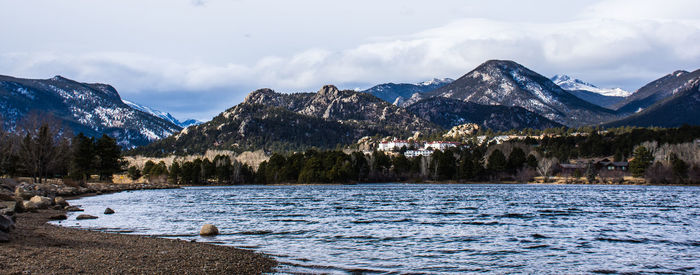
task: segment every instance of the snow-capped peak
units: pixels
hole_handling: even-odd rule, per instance
[[[427,86],[443,84],[448,84],[454,81],[453,79],[447,78],[440,79],[436,78],[432,78],[434,79],[418,83],[418,85],[423,86]]]
[[[557,74],[551,78],[552,81],[563,89],[568,90],[583,90],[592,92],[600,94],[605,96],[626,97],[633,93],[629,92],[620,88],[600,88],[590,83],[577,79],[571,78],[570,76]]]
[[[157,110],[150,107],[141,105],[127,100],[121,99],[124,103],[137,110],[144,112],[171,122],[183,128],[187,128],[188,126],[201,124],[203,122],[193,119],[188,119],[184,121],[180,121],[174,117],[169,113]]]

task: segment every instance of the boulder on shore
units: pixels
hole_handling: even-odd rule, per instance
[[[9,217],[4,215],[0,215],[0,231],[9,233],[11,231],[10,230],[14,229],[14,221]]]
[[[20,202],[16,201],[0,201],[0,215],[6,215],[11,216],[18,212],[18,208],[21,208]]]
[[[114,210],[110,208],[106,208],[104,212],[104,214],[114,214],[115,212]]]
[[[33,202],[39,209],[43,209],[47,208],[52,205],[53,200],[47,197],[39,196],[33,196],[30,200],[30,202]]]
[[[69,212],[76,212],[85,211],[82,209],[77,206],[67,206],[63,209]]]
[[[212,224],[206,224],[204,225],[203,225],[200,231],[200,235],[203,236],[214,236],[219,234],[218,228]]]
[[[35,202],[29,201],[23,201],[23,207],[24,211],[30,212],[35,211],[39,208],[38,207]]]
[[[64,207],[69,205],[65,199],[62,197],[58,196],[54,198],[54,203],[55,205],[59,205]]]
[[[96,219],[99,217],[85,214],[81,214],[76,217],[76,220],[94,219]]]

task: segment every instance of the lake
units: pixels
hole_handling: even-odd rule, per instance
[[[439,185],[417,184],[361,184],[355,185],[192,187],[178,189],[133,191],[77,199],[70,203],[84,207],[84,213],[99,216],[97,220],[75,221],[76,212],[69,213],[69,219],[56,224],[70,227],[209,242],[249,249],[270,254],[282,263],[279,273],[348,273],[360,271],[371,274],[492,272],[497,273],[700,273],[700,188],[673,186],[625,186],[449,184]],[[222,234],[215,237],[200,237],[197,232],[204,223],[216,224]],[[101,214],[107,206],[117,211],[112,215]]]

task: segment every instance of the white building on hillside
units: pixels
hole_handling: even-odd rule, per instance
[[[404,147],[408,148],[411,147],[412,143],[406,140],[391,140],[393,141],[388,141],[382,142],[379,144],[378,149],[380,151],[389,151],[398,150]]]
[[[456,147],[461,143],[455,142],[438,141],[434,141],[432,142],[428,142],[424,145],[424,149],[429,150],[427,149],[439,150],[443,151],[448,148],[452,148]]]
[[[430,150],[407,150],[404,154],[407,158],[411,158],[421,156],[429,156],[434,152]]]

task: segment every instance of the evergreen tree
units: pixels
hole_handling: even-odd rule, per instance
[[[141,171],[135,166],[130,166],[127,172],[130,179],[134,180],[138,180],[141,176]]]
[[[169,179],[172,184],[179,184],[179,182],[182,172],[179,163],[175,161],[173,161],[169,170]]]
[[[534,155],[530,154],[531,155],[528,155],[526,162],[528,167],[533,169],[537,167],[538,163],[537,159]]]
[[[113,174],[122,171],[122,165],[121,148],[117,145],[116,140],[104,134],[101,138],[96,141],[95,148],[95,153],[97,157],[97,162],[96,169],[100,177],[100,180],[111,180]]]
[[[306,161],[302,169],[299,174],[298,182],[305,183],[316,183],[325,182],[325,179],[323,177],[323,166],[321,161],[318,157],[314,156],[306,160]]]
[[[503,172],[506,168],[507,162],[505,155],[498,149],[495,149],[491,154],[488,159],[487,168],[493,173]]]
[[[634,159],[629,163],[630,169],[633,175],[637,177],[644,176],[647,168],[651,165],[654,159],[651,153],[645,146],[640,146],[635,149],[634,154]]]
[[[146,176],[150,176],[151,175],[151,171],[156,165],[153,161],[149,160],[144,164],[144,166],[142,172],[142,174]]]
[[[72,145],[72,157],[70,174],[73,179],[87,181],[95,166],[96,157],[95,153],[94,138],[90,138],[81,133],[73,138]]]
[[[522,167],[527,161],[526,155],[525,154],[523,150],[518,147],[514,147],[510,154],[508,158],[507,166],[506,168],[512,173],[514,173],[516,169],[518,169]]]

